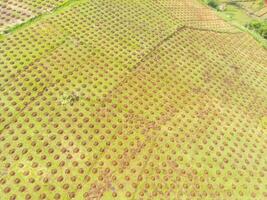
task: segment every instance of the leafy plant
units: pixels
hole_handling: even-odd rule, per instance
[[[263,38],[267,39],[267,20],[259,21],[261,20],[254,20],[249,23],[247,24],[246,25],[247,28],[256,32],[262,36]]]
[[[80,97],[77,93],[74,92],[70,94],[65,94],[63,95],[61,100],[61,104],[64,105],[68,104],[72,106],[75,102],[79,101]]]
[[[218,9],[219,5],[215,0],[206,0],[206,4],[215,9]]]

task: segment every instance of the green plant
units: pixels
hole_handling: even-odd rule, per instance
[[[64,105],[68,104],[72,106],[75,102],[79,101],[80,97],[79,94],[78,94],[74,92],[70,94],[64,94],[62,97],[61,104]]]
[[[256,32],[262,36],[263,38],[267,39],[267,20],[262,21],[256,20],[251,21],[250,23],[246,24],[246,26],[247,28]]]
[[[219,5],[215,0],[206,0],[206,4],[215,9],[218,9]]]

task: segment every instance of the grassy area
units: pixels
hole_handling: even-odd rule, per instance
[[[266,48],[267,46],[267,40],[266,42],[267,34],[267,20],[262,18],[258,17],[254,14],[253,13],[260,9],[264,6],[264,2],[261,0],[256,1],[252,3],[251,4],[249,8],[243,7],[239,4],[236,2],[227,1],[223,0],[203,0],[203,2],[217,11],[219,15],[227,21],[240,28],[241,29],[246,31],[253,35],[253,37],[257,40]]]
[[[250,16],[243,10],[234,5],[230,5],[232,4],[228,5],[227,6],[225,11],[222,11],[226,14],[227,18],[228,18],[233,21],[236,21],[242,25],[244,25],[248,23],[252,20]]]
[[[266,192],[263,178],[266,163],[267,99],[267,71],[266,66],[267,52],[250,37],[217,17],[213,11],[193,0],[168,1],[164,0],[153,1],[149,0],[69,0],[67,4],[62,4],[53,9],[13,26],[0,36],[0,200],[18,199],[81,200],[101,199],[105,200],[150,199],[264,199]],[[220,5],[211,4],[218,10]]]

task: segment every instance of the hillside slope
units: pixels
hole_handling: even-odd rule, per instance
[[[67,1],[50,1],[52,10],[38,13],[32,18],[11,24],[4,20],[0,24],[2,32],[0,38],[0,200],[15,199],[87,199],[202,199],[266,199],[267,153],[267,51],[248,34],[230,25],[217,16],[212,10],[195,0],[71,0]],[[7,18],[5,12],[0,12],[1,19]],[[8,5],[16,4],[18,0],[10,0]],[[25,3],[24,9],[34,9]]]

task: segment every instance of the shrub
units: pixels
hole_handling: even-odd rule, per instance
[[[211,7],[215,9],[218,9],[218,5],[219,6],[217,2],[214,0],[206,0],[206,3]]]
[[[260,21],[256,20],[251,21],[250,23],[246,24],[246,26],[247,28],[256,32],[260,34],[263,38],[267,39],[267,20]]]

